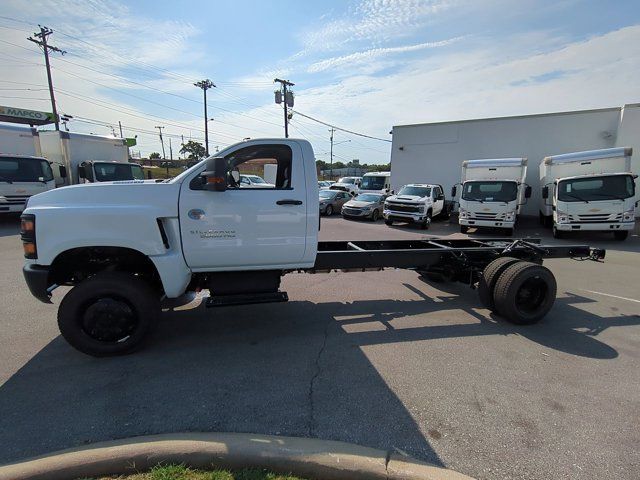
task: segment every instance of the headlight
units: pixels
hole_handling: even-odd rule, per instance
[[[625,211],[623,214],[622,218],[622,222],[631,222],[635,220],[635,213],[634,209],[630,209],[632,210]]]
[[[422,204],[420,207],[419,205],[418,212],[420,213],[424,213],[425,209],[425,208]]]
[[[459,218],[463,218],[464,219],[468,218],[468,212],[464,209],[460,208],[459,211]]]
[[[570,222],[570,218],[568,214],[560,211],[557,211],[557,223],[562,223],[560,224],[568,223]]]
[[[505,221],[514,221],[516,214],[515,210],[510,212],[507,212],[505,215]]]

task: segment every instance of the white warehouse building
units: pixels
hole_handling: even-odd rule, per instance
[[[640,104],[628,104],[622,107],[555,113],[422,124],[394,126],[392,132],[391,174],[392,188],[397,191],[402,185],[410,183],[434,183],[443,185],[447,194],[453,185],[460,181],[462,161],[472,159],[526,157],[528,161],[526,183],[532,186],[533,194],[523,209],[525,215],[537,215],[541,193],[539,182],[539,165],[544,157],[565,153],[615,147],[633,147],[632,170],[635,174],[640,174]],[[638,190],[635,198],[640,198]]]

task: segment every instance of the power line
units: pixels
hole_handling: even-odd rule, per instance
[[[367,138],[391,143],[391,140],[385,139],[364,134],[345,129],[320,120],[295,110],[291,111],[296,114],[314,121],[337,130],[354,135]]]

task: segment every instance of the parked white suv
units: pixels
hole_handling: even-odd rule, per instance
[[[361,177],[341,177],[336,183],[332,184],[329,188],[335,190],[340,190],[348,192],[354,195],[358,193],[362,179]]]

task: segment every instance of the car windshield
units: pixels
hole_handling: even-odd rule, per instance
[[[49,162],[43,159],[31,158],[9,157],[0,158],[0,182],[28,182],[49,181],[53,180],[53,173]]]
[[[560,181],[558,184],[558,200],[566,202],[593,201],[602,200],[623,199],[635,196],[634,182],[630,175],[616,175],[614,176],[606,176],[595,178],[584,178]]]
[[[399,191],[398,195],[400,196],[404,195],[411,196],[428,197],[431,193],[431,189],[432,188],[428,187],[405,186]]]
[[[382,197],[381,195],[371,194],[360,194],[355,197],[354,200],[366,202],[379,202]]]
[[[353,184],[355,183],[355,179],[352,177],[343,177],[338,180],[338,183],[347,184]]]
[[[319,193],[319,197],[322,198],[333,198],[338,192],[334,190],[320,190]]]
[[[144,179],[144,175],[141,172],[141,168],[137,165],[133,165],[117,163],[94,163],[95,177],[96,181],[101,182],[140,179]]]
[[[385,182],[387,177],[381,176],[364,176],[362,179],[361,188],[367,190],[381,190],[385,188]]]
[[[462,199],[469,201],[494,202],[510,202],[517,198],[518,187],[516,181],[469,181],[464,184],[463,188]]]

